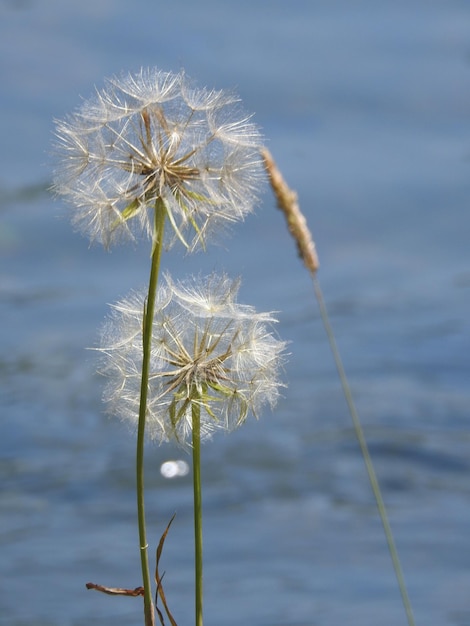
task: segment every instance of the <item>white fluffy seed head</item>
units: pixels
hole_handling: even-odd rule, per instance
[[[179,239],[189,251],[203,246],[211,232],[242,218],[252,211],[264,179],[264,170],[260,155],[261,137],[251,118],[241,111],[238,98],[231,93],[195,88],[182,71],[176,74],[143,68],[139,73],[112,78],[76,111],[56,124],[54,149],[57,157],[53,186],[57,194],[64,197],[73,207],[72,221],[80,231],[107,247],[121,239],[134,239],[142,233],[152,237],[156,200],[162,200],[171,225],[167,239],[168,246]]]
[[[148,394],[147,431],[151,438],[159,442],[172,441],[183,447],[191,446],[193,406],[200,409],[202,438],[207,440],[218,428],[229,432],[242,424],[250,413],[256,416],[266,404],[274,407],[279,395],[279,375],[285,343],[276,338],[269,328],[274,320],[270,314],[258,313],[251,307],[237,304],[236,299],[239,283],[224,276],[211,275],[207,278],[175,283],[166,275],[166,285],[160,288],[152,330],[152,343]],[[136,427],[138,420],[142,355],[142,320],[146,293],[133,292],[125,299],[115,304],[103,328],[100,349],[102,353],[102,371],[108,378],[104,397],[110,412]]]

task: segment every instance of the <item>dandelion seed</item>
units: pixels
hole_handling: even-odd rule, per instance
[[[261,136],[249,117],[240,112],[238,98],[227,92],[194,88],[183,72],[174,74],[151,69],[143,69],[138,73],[107,80],[106,85],[69,117],[56,123],[56,138],[55,149],[59,162],[54,175],[54,190],[74,206],[72,221],[80,231],[107,247],[122,239],[134,239],[141,233],[153,237],[154,210],[165,210],[171,227],[168,247],[178,240],[189,250],[204,247],[207,237],[213,231],[245,217],[253,208],[263,176],[263,167],[259,152]]]
[[[199,406],[201,418],[201,439],[208,439],[218,428],[229,432],[241,425],[251,412],[256,416],[265,404],[274,406],[278,398],[280,385],[278,375],[285,343],[278,340],[268,328],[275,321],[269,313],[256,313],[252,307],[238,305],[235,300],[240,283],[223,276],[212,275],[203,281],[194,279],[190,282],[174,283],[167,275],[165,285],[160,288],[153,325],[147,412],[147,431],[152,439],[159,441],[174,441],[182,447],[190,447],[192,427],[192,407]],[[104,394],[110,413],[136,425],[139,405],[142,333],[142,315],[145,299],[145,293],[135,292],[115,305],[103,329],[100,349],[103,354],[102,372],[109,378]]]

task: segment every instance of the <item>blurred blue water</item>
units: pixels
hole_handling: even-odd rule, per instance
[[[467,2],[415,0],[378,3],[371,0],[197,2],[103,1],[74,3],[5,0],[0,4],[1,148],[0,189],[0,384],[1,552],[0,623],[5,625],[70,626],[142,623],[140,599],[110,598],[84,590],[85,581],[130,587],[140,584],[133,491],[134,444],[123,427],[102,417],[101,380],[94,373],[93,346],[108,304],[147,280],[148,252],[122,248],[106,254],[72,232],[64,208],[47,195],[52,118],[66,115],[108,75],[150,64],[174,71],[182,67],[202,85],[237,88],[248,110],[253,110],[288,181],[296,188],[317,242],[321,263],[320,279],[384,493],[418,624],[470,625],[470,550],[469,309],[470,301],[469,230],[470,8]],[[219,246],[189,259],[172,252],[165,261],[174,275],[220,268],[244,278],[240,297],[260,310],[280,310],[279,333],[292,344],[285,376],[289,384],[276,412],[204,447],[206,623],[230,626],[246,621],[259,626],[394,625],[406,623],[383,535],[307,277],[268,192],[261,208]],[[159,475],[159,464],[182,454],[163,446],[147,450],[148,514],[153,545],[176,509],[177,517],[165,547],[166,591],[179,625],[192,623],[191,477],[169,481]]]

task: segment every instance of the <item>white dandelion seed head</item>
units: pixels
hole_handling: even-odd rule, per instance
[[[82,104],[80,108],[63,120],[56,122],[54,147],[58,162],[54,175],[54,190],[73,206],[73,223],[83,233],[107,247],[120,240],[133,239],[143,233],[152,237],[156,202],[163,199],[169,223],[167,242],[169,247],[178,239],[189,251],[203,246],[212,232],[243,218],[252,211],[264,179],[264,170],[260,154],[261,136],[252,119],[241,111],[238,97],[228,92],[195,88],[183,72],[175,74],[152,69],[143,69],[134,75],[130,73],[106,80],[105,86]]]
[[[175,283],[167,276],[165,285],[159,289],[153,326],[147,411],[147,431],[150,437],[159,442],[172,441],[185,448],[191,445],[193,406],[200,407],[201,439],[209,439],[216,430],[230,431],[242,424],[250,413],[257,416],[266,404],[272,407],[276,404],[281,386],[279,375],[285,344],[272,333],[269,325],[275,321],[270,314],[257,313],[253,308],[237,304],[235,300],[240,281],[232,281],[226,276],[212,275],[203,280],[199,279]],[[114,305],[102,331],[100,350],[102,354],[101,372],[108,377],[104,396],[109,412],[137,427],[139,407],[142,354],[142,320],[146,293],[133,291],[128,297]]]

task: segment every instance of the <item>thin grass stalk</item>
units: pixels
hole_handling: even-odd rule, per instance
[[[148,545],[146,535],[146,529],[144,495],[144,451],[146,416],[152,333],[152,328],[155,306],[163,238],[164,226],[166,212],[163,201],[159,198],[155,205],[154,231],[148,293],[143,319],[143,351],[141,384],[136,454],[136,483],[138,520],[141,564],[144,592],[144,608],[145,626],[155,626],[155,615],[148,558]]]
[[[317,276],[313,276],[314,289],[322,320],[332,353],[350,415],[352,419],[354,431],[359,444],[384,531],[385,535],[406,614],[409,626],[415,626],[412,608],[406,586],[402,569],[395,544],[385,505],[363,430],[354,402],[342,361],[331,325],[320,285]]]
[[[200,405],[196,402],[192,402],[192,447],[193,469],[194,509],[195,556],[195,622],[196,626],[203,626],[203,549],[202,526],[202,501],[201,478],[201,441],[200,418]]]
[[[280,208],[286,217],[288,228],[295,241],[299,255],[313,279],[314,291],[319,307],[321,317],[333,356],[349,411],[352,419],[354,431],[359,444],[386,538],[388,547],[409,626],[415,626],[414,617],[401,566],[380,488],[359,417],[357,412],[337,345],[317,275],[319,263],[314,242],[305,218],[301,212],[297,200],[297,194],[288,187],[268,150],[264,148],[262,153],[270,182]]]

